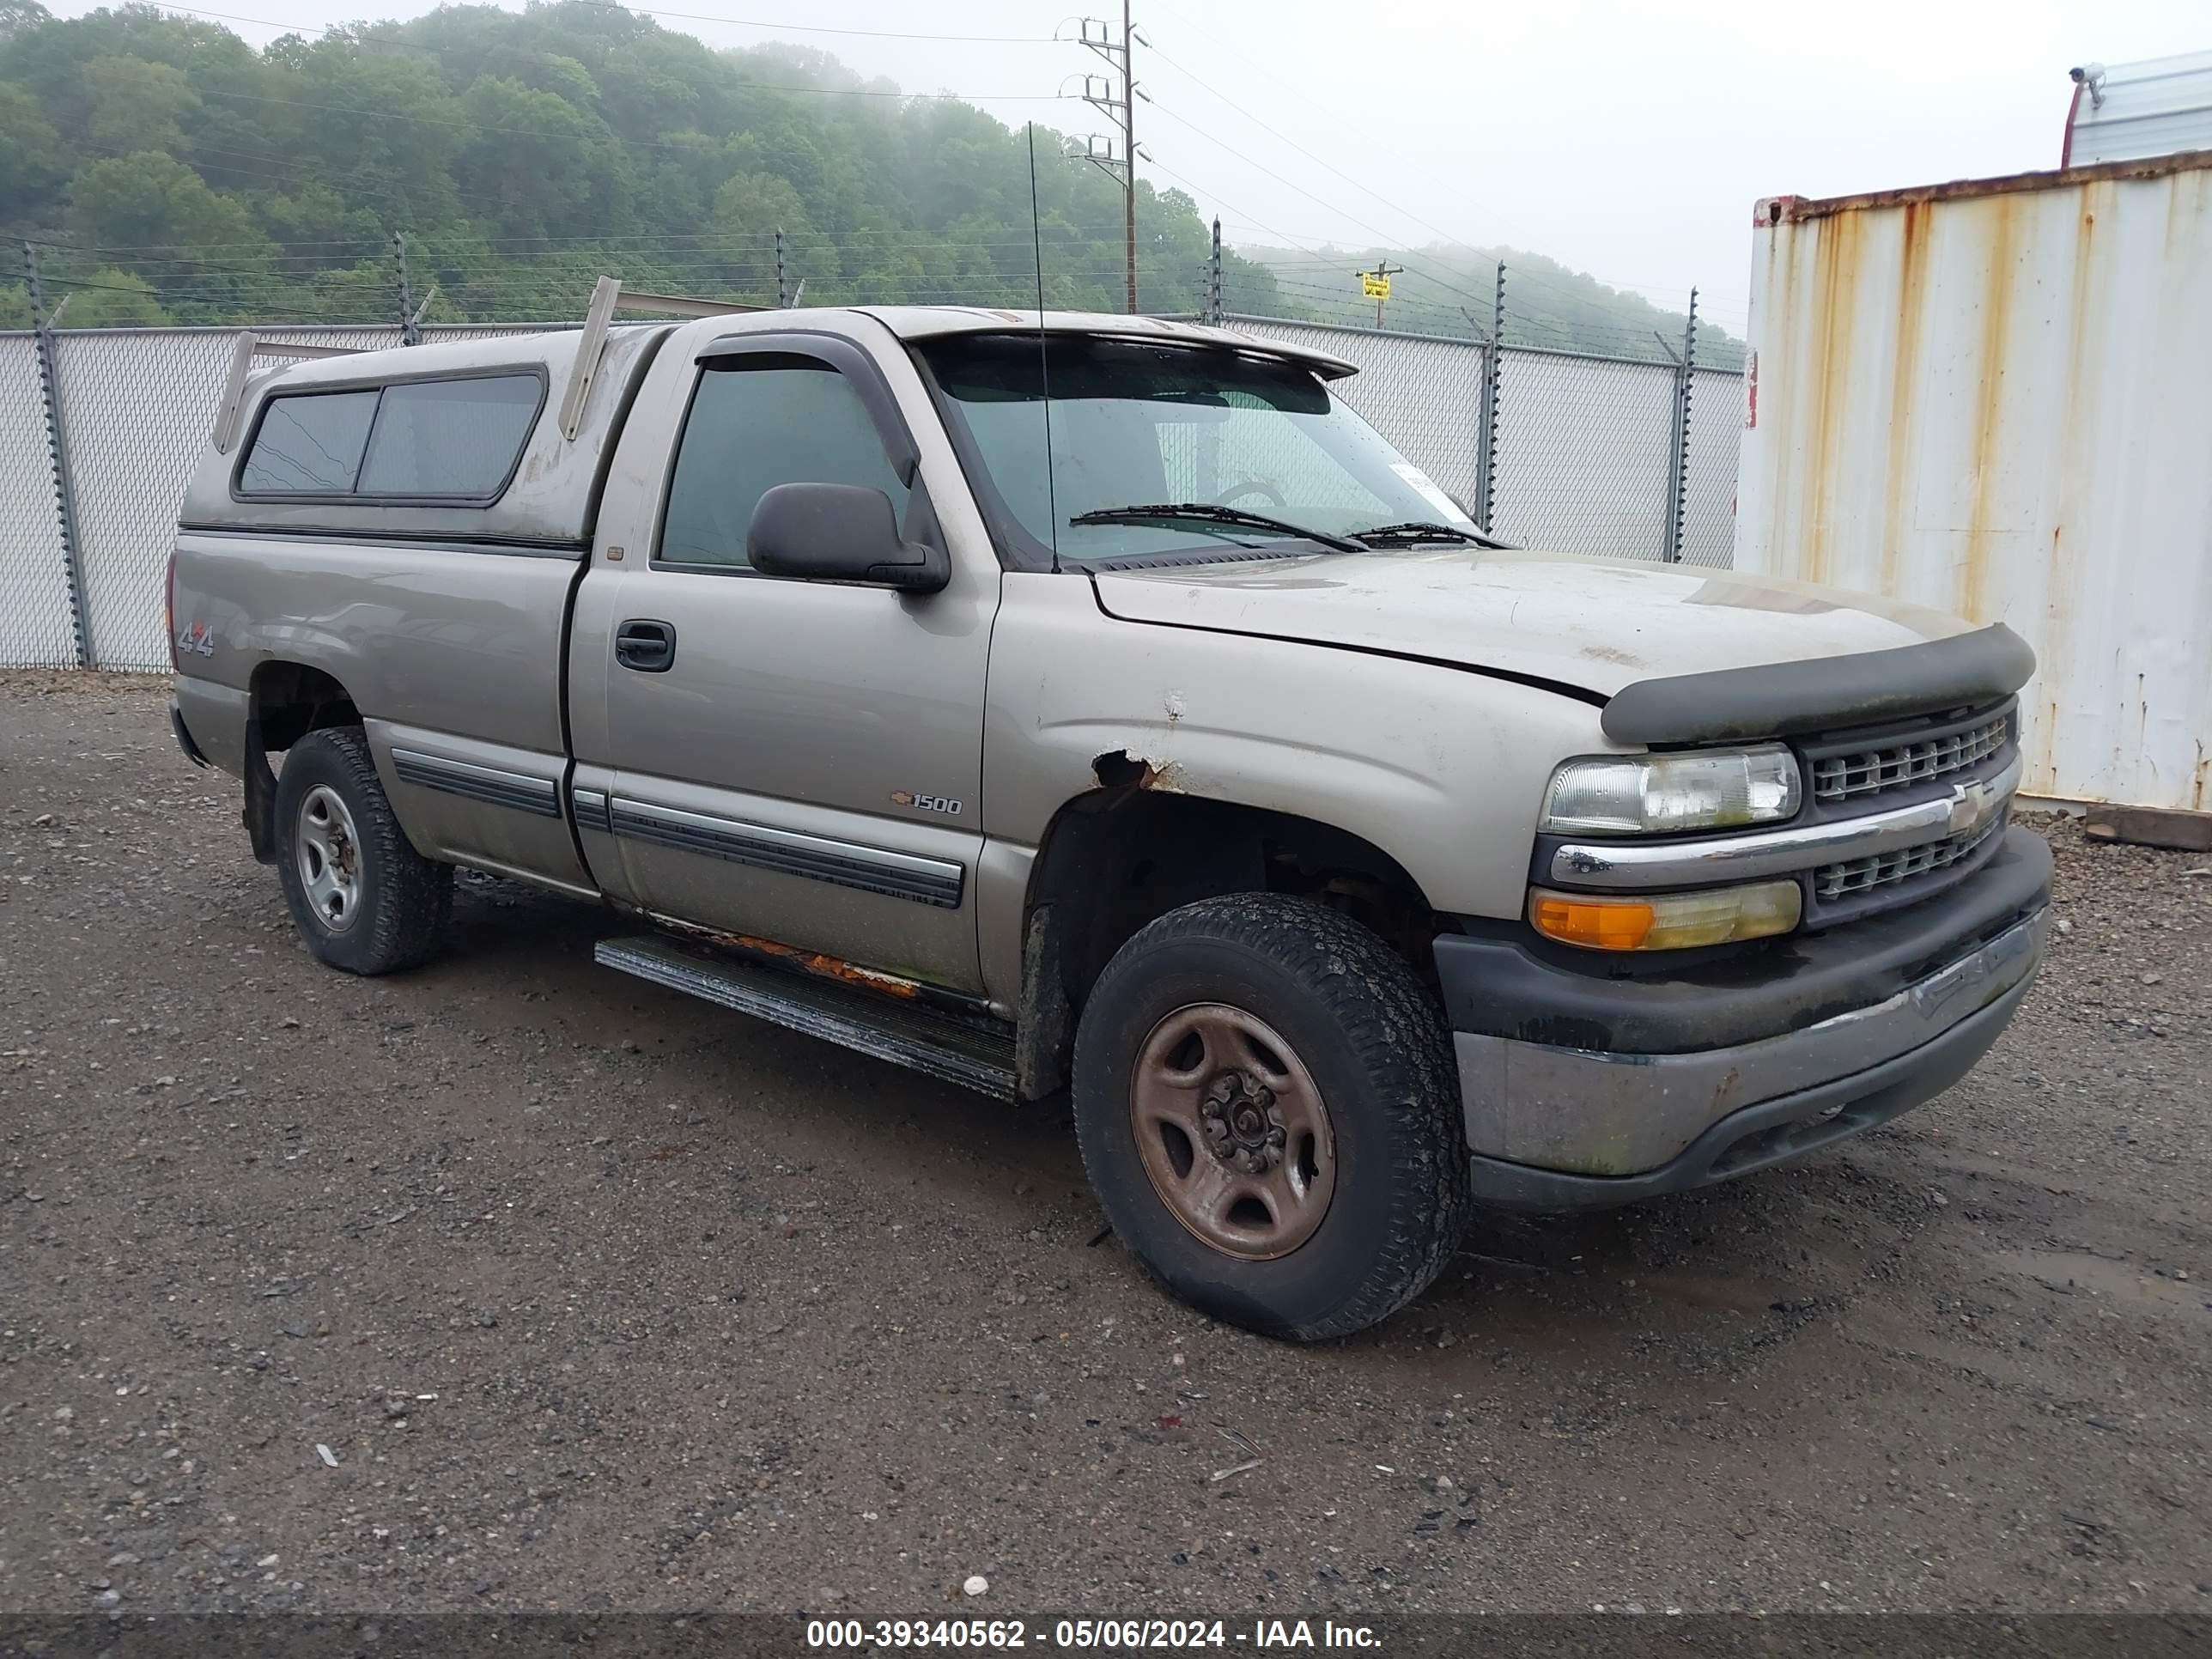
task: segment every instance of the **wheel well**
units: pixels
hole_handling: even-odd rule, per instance
[[[242,816],[256,859],[264,864],[274,863],[276,854],[275,814],[276,777],[266,759],[269,750],[287,750],[311,732],[326,727],[361,724],[362,714],[343,686],[326,672],[302,664],[274,660],[258,666],[251,680],[244,761],[244,801]]]
[[[1102,764],[1103,788],[1066,803],[1047,830],[1026,896],[1017,1067],[1024,1098],[1036,1098],[1066,1085],[1076,1020],[1092,987],[1120,945],[1156,917],[1201,899],[1236,892],[1284,892],[1319,898],[1378,934],[1426,980],[1432,980],[1435,915],[1418,884],[1397,861],[1367,840],[1318,821],[1265,809],[1167,793],[1147,786],[1150,778],[1111,776]]]
[[[362,717],[345,688],[328,672],[303,664],[274,661],[262,664],[253,674],[251,688],[252,710],[258,728],[262,750],[286,750],[308,732],[328,726],[360,724]]]

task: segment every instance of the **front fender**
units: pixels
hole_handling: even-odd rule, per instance
[[[1237,803],[1320,821],[1363,838],[1398,861],[1436,910],[1510,919],[1522,911],[1538,811],[1553,768],[1565,756],[1619,748],[1600,731],[1598,708],[1559,693],[1453,666],[1358,650],[1117,620],[1100,611],[1087,579],[1009,572],[994,636],[985,723],[984,827],[994,841],[1033,849],[1063,804],[1085,791],[1130,785]]]

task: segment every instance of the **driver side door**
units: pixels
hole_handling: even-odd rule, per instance
[[[749,521],[763,494],[780,483],[824,482],[881,490],[893,502],[905,540],[945,540],[932,498],[966,489],[940,432],[925,451],[914,431],[932,413],[900,398],[897,369],[924,395],[909,363],[882,361],[853,342],[818,334],[753,332],[693,350],[663,396],[681,402],[673,457],[652,526],[603,526],[601,539],[628,535],[632,549],[576,635],[599,641],[605,752],[611,764],[605,817],[629,899],[653,914],[970,993],[980,989],[974,876],[981,847],[980,793],[984,676],[1000,569],[987,548],[953,548],[947,586],[919,595],[854,582],[777,578],[751,567],[745,553]]]

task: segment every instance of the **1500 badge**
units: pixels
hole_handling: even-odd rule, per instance
[[[963,810],[963,802],[959,799],[936,795],[898,791],[891,794],[890,799],[894,805],[950,816],[959,816]]]

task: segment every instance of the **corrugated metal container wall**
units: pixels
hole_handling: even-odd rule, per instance
[[[1751,379],[1741,459],[1736,568],[1893,595],[2017,630],[2036,648],[2040,669],[2022,696],[2029,794],[2212,810],[2212,157],[2203,155],[1818,202],[1782,197],[1757,205],[1750,317]]]

